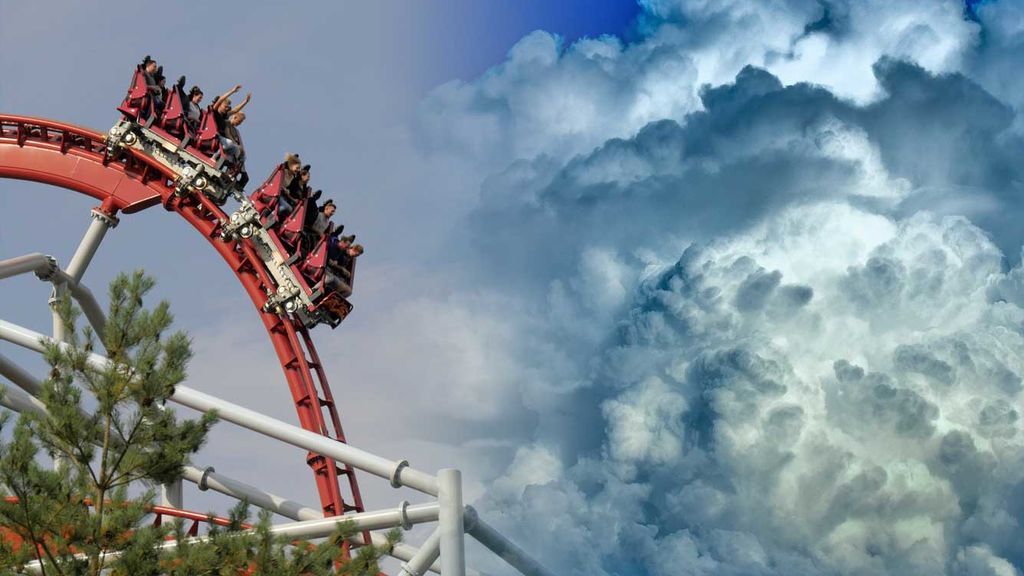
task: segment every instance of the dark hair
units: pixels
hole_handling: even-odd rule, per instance
[[[189,96],[190,98],[197,94],[203,94],[202,90],[197,86],[193,86],[190,90],[189,92]]]

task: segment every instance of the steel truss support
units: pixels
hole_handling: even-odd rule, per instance
[[[192,466],[185,466],[182,478],[197,485],[200,490],[213,490],[239,500],[245,500],[256,506],[297,521],[324,519],[322,512],[294,501],[270,493],[225,475],[216,473],[213,467],[202,469]],[[41,414],[46,412],[44,405],[36,398],[41,390],[40,382],[7,357],[0,355],[0,374],[18,386],[22,390],[6,387],[0,398],[0,405],[17,412],[34,411]],[[416,547],[401,543],[390,544],[382,534],[370,533],[372,544],[386,550],[388,554],[400,560],[411,561],[419,551]],[[181,508],[181,493],[167,493],[165,486],[160,498],[163,504]],[[365,544],[361,535],[354,535],[350,541],[355,545],[360,546]],[[440,563],[431,560],[430,571],[440,572]]]
[[[356,525],[358,530],[370,530],[438,520],[442,514],[446,517],[439,523],[442,576],[465,574],[463,533],[468,533],[526,576],[552,576],[546,570],[513,543],[480,519],[472,508],[462,504],[461,473],[453,469],[442,470],[437,477],[409,468],[405,461],[392,461],[277,420],[179,384],[171,398],[173,402],[201,411],[216,410],[220,418],[280,440],[324,455],[389,480],[394,487],[407,486],[439,498],[439,503],[402,507],[396,510],[356,514],[286,524],[273,528],[285,530],[282,534],[306,538],[323,537],[330,534],[338,522],[360,518]],[[34,331],[0,320],[0,338],[40,353],[45,349],[43,342],[54,340]],[[91,354],[88,362],[99,368],[107,366],[110,360],[97,354]],[[448,572],[444,572],[446,564],[454,564]],[[246,485],[237,482],[235,488]]]

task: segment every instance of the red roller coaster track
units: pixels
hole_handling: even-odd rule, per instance
[[[299,323],[262,309],[274,288],[270,275],[252,247],[243,241],[223,241],[218,234],[222,223],[228,221],[222,210],[202,194],[176,195],[172,182],[174,175],[156,161],[137,151],[129,149],[112,158],[108,155],[102,133],[47,119],[0,115],[0,177],[32,181],[61,187],[101,200],[99,211],[113,218],[118,212],[130,214],[159,204],[181,216],[206,238],[232,269],[250,297],[272,343],[285,375],[301,427],[341,442],[346,442],[335,403],[308,330]],[[311,452],[306,460],[313,471],[324,515],[331,516],[364,509],[353,468]],[[348,494],[343,496],[339,476],[347,476]]]

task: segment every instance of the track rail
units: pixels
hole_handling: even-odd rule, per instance
[[[223,241],[218,234],[227,217],[217,205],[198,192],[181,196],[175,194],[174,174],[155,160],[135,150],[128,149],[113,157],[108,155],[103,135],[91,130],[47,119],[0,114],[0,178],[18,179],[53,185],[93,197],[101,202],[100,211],[113,218],[118,212],[129,214],[158,205],[178,214],[201,233],[231,268],[254,304],[283,369],[300,424],[303,428],[342,442],[345,440],[335,402],[308,330],[291,318],[264,311],[263,306],[276,288],[271,276],[251,245],[245,241]],[[306,460],[313,472],[324,515],[331,516],[364,510],[354,470],[321,455],[309,453]],[[341,476],[346,477],[347,495],[342,493]]]

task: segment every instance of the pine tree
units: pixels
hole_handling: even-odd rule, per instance
[[[142,299],[154,288],[154,280],[140,272],[119,275],[109,286],[110,304],[104,334],[97,334],[88,326],[78,330],[79,311],[66,298],[59,305],[67,336],[65,345],[47,344],[44,356],[51,368],[40,397],[46,413],[21,413],[0,449],[0,573],[22,573],[29,562],[36,561],[45,575],[111,574],[120,575],[267,574],[376,574],[381,550],[364,546],[351,561],[341,563],[342,543],[355,532],[351,525],[343,525],[334,535],[317,545],[277,538],[269,532],[270,514],[263,514],[254,530],[243,530],[248,508],[244,502],[233,510],[229,527],[213,527],[204,539],[189,539],[180,523],[155,526],[146,519],[155,495],[152,487],[178,479],[189,457],[202,446],[216,416],[209,412],[197,420],[180,420],[163,405],[184,378],[192,354],[189,337],[182,331],[167,334],[173,320],[167,301],[147,310]],[[97,364],[89,359],[99,340],[111,362]],[[9,415],[0,415],[0,428],[8,429]],[[172,535],[177,546],[164,546]]]

